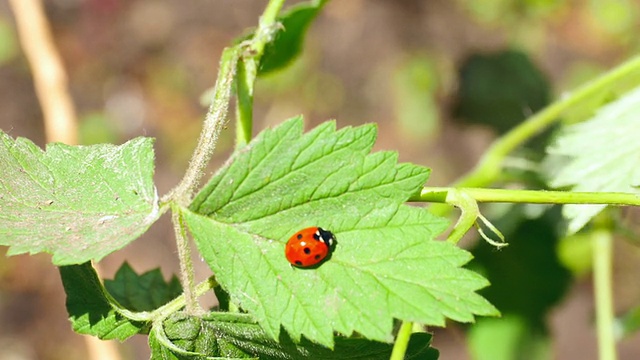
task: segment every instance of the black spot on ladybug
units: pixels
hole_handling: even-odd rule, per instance
[[[299,240],[303,238],[303,235],[299,233],[298,235],[297,233],[297,239]]]
[[[311,253],[311,249],[309,247],[305,247],[303,250],[306,255],[307,253],[307,255]]]
[[[316,259],[314,260],[318,260],[322,257],[318,254],[316,254],[314,258]]]
[[[302,266],[302,262],[298,260],[296,260],[295,263],[295,265]]]

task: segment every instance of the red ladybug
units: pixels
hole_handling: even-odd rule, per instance
[[[331,253],[335,241],[335,237],[331,232],[318,227],[310,227],[299,231],[292,236],[288,241],[285,248],[285,255],[288,261],[294,266],[304,268],[311,267],[318,264],[327,258]]]

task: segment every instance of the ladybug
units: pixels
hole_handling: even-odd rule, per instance
[[[335,242],[335,237],[331,232],[318,227],[309,227],[296,232],[288,241],[285,247],[285,255],[288,261],[294,266],[304,268],[312,267],[318,264],[330,256]]]

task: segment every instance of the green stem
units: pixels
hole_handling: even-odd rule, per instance
[[[474,169],[455,183],[456,187],[464,187],[468,186],[479,187],[489,186],[501,173],[503,160],[509,153],[535,135],[543,130],[558,119],[563,112],[599,93],[607,88],[628,78],[632,73],[640,71],[640,57],[635,57],[596,79],[582,86],[571,94],[565,96],[548,106],[495,141],[487,151]]]
[[[220,66],[214,92],[214,98],[206,115],[202,130],[195,150],[188,167],[182,180],[172,191],[163,197],[162,201],[166,202],[172,199],[176,200],[180,205],[186,205],[191,199],[193,193],[197,187],[207,165],[216,147],[220,133],[226,124],[229,104],[232,92],[232,87],[236,71],[236,66],[239,56],[239,50],[235,47],[224,49],[221,57]]]
[[[163,318],[169,315],[178,311],[186,306],[187,302],[185,294],[183,294],[168,303],[157,309],[153,311],[153,315],[154,319]],[[217,284],[212,276],[206,280],[202,282],[195,286],[194,291],[194,295],[197,297],[201,296],[212,289],[217,285]]]
[[[631,193],[603,192],[580,192],[533,190],[515,190],[480,188],[456,188],[434,187],[424,187],[420,194],[411,198],[410,201],[420,201],[442,203],[446,202],[449,191],[458,191],[466,193],[478,202],[497,202],[520,203],[549,204],[598,204],[615,205],[640,206],[640,195]]]
[[[183,216],[179,209],[172,209],[172,219],[175,234],[180,265],[180,270],[186,305],[186,312],[193,315],[201,311],[195,292],[194,275],[193,265],[191,257],[191,252],[189,244],[189,240],[186,233],[186,229]]]
[[[254,55],[254,57],[261,57],[264,51],[266,44],[270,42],[274,33],[275,28],[277,24],[277,17],[284,4],[285,0],[270,0],[261,17],[260,18],[259,25],[256,34],[249,45],[250,53]]]
[[[240,148],[248,144],[252,137],[252,129],[254,85],[257,77],[259,64],[264,52],[266,45],[273,40],[274,35],[278,29],[277,17],[281,9],[284,4],[284,0],[270,0],[260,19],[259,25],[252,39],[244,44],[244,52],[238,67],[237,82],[236,125],[236,148]]]
[[[182,180],[175,188],[160,200],[163,205],[171,203],[177,205],[173,210],[172,221],[173,221],[181,270],[181,276],[187,312],[192,314],[200,310],[194,286],[194,274],[189,243],[184,222],[177,206],[187,206],[191,199],[209,162],[218,142],[219,135],[226,125],[228,109],[234,82],[239,69],[241,77],[238,81],[239,135],[239,143],[249,141],[251,134],[251,127],[253,92],[253,86],[256,76],[257,65],[266,45],[271,39],[276,22],[276,18],[285,0],[270,0],[260,20],[259,26],[254,37],[246,48],[244,44],[224,49],[222,54],[212,102],[205,118],[202,131],[188,167]],[[243,56],[242,63],[238,66],[241,53],[244,49],[253,56]]]
[[[411,322],[403,321],[400,328],[394,344],[390,360],[402,360],[405,358],[405,354],[413,331],[413,323]]]
[[[109,300],[115,310],[123,316],[130,320],[143,322],[163,319],[172,314],[186,307],[187,302],[185,293],[157,309],[150,312],[146,311],[140,312],[135,312],[122,307],[118,303],[103,287],[103,291],[105,295]],[[196,297],[202,296],[208,291],[214,288],[217,284],[213,277],[211,277],[195,286],[194,293]]]
[[[596,306],[596,315],[599,355],[599,360],[613,360],[617,359],[615,344],[613,303],[612,296],[612,246],[613,240],[610,232],[601,230],[597,231],[593,234],[594,278],[594,287]]]

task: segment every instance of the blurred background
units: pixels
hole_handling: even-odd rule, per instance
[[[446,186],[472,168],[492,140],[561,95],[637,53],[640,48],[640,1],[634,0],[395,0],[331,1],[310,28],[302,56],[290,68],[260,79],[255,93],[254,132],[302,113],[309,127],[328,119],[337,119],[338,127],[374,122],[379,125],[378,150],[398,150],[401,159],[433,168],[429,186]],[[136,136],[156,137],[156,184],[161,195],[178,182],[195,145],[206,109],[199,99],[214,83],[221,49],[256,24],[266,0],[44,0],[46,11],[69,78],[70,89],[79,117],[80,144],[122,143]],[[483,293],[506,314],[504,320],[486,319],[471,329],[458,323],[435,331],[434,345],[445,359],[471,359],[485,345],[518,344],[522,358],[597,359],[588,241],[562,238],[559,211],[539,206],[492,206],[484,209],[513,245],[499,252],[479,244],[472,234],[461,243],[477,256],[472,266],[491,278],[494,286]],[[48,255],[0,257],[0,359],[87,359],[87,351],[81,335],[73,334],[68,323],[59,276]],[[14,137],[26,137],[45,147],[44,127],[29,68],[17,38],[14,19],[7,2],[0,2],[0,128]],[[160,267],[167,278],[179,270],[169,218],[163,218],[135,243],[101,261],[104,278],[110,278],[126,259],[138,273]],[[638,244],[621,238],[616,244],[614,294],[619,315],[640,303]],[[510,160],[514,179],[528,188],[544,188],[536,168],[547,138],[543,134]],[[146,337],[139,336],[117,347],[126,359],[148,359]],[[231,152],[235,135],[232,122],[222,137],[210,169],[215,170]],[[640,335],[624,338],[619,345],[620,359],[640,359]],[[199,280],[209,276],[208,268],[196,257]],[[625,220],[639,217],[627,211]]]

